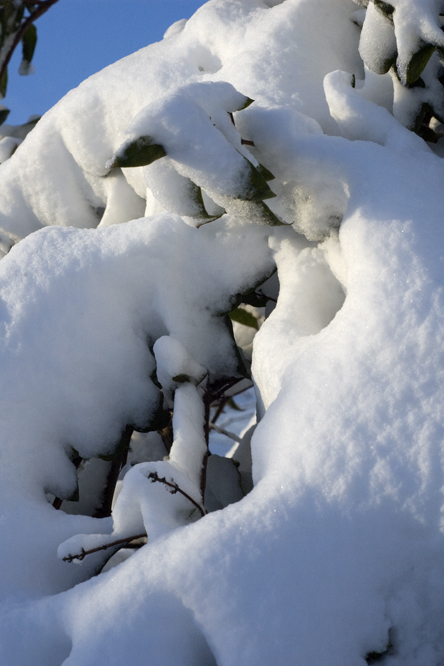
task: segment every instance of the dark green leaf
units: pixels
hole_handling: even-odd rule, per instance
[[[395,9],[393,6],[388,3],[384,2],[381,0],[374,0],[375,9],[376,7],[382,14],[391,19]]]
[[[4,123],[6,120],[10,112],[10,110],[5,107],[0,109],[0,125]]]
[[[247,304],[260,308],[261,307],[265,307],[270,299],[266,295],[261,292],[252,291],[247,294],[242,295],[241,302]]]
[[[200,221],[200,224],[196,226],[201,226],[217,219],[223,214],[211,216],[207,211],[204,204],[201,187],[197,186],[193,181],[189,180],[189,187],[188,196],[192,203],[195,210],[191,213],[185,211],[182,213],[178,213],[186,216],[190,216]]]
[[[256,318],[252,314],[241,308],[238,308],[229,313],[230,319],[245,326],[251,327],[258,330],[258,323]]]
[[[177,375],[173,377],[172,376],[172,380],[177,383],[182,383],[191,382],[192,380],[192,378],[188,375],[184,373],[182,374]]]
[[[420,76],[427,64],[430,58],[435,50],[435,46],[428,44],[424,44],[420,49],[413,54],[408,64],[406,74],[406,84],[413,84]]]
[[[259,172],[266,181],[270,181],[275,179],[275,177],[267,168],[260,164],[259,164],[257,168]]]
[[[121,149],[117,153],[113,162],[111,168],[119,167],[124,168],[146,166],[167,155],[164,149],[160,144],[156,144],[152,138],[148,136],[142,136],[137,139],[127,144]]]
[[[392,66],[397,75],[397,71],[395,66],[398,54],[396,48],[388,55],[380,60],[373,63],[371,69],[368,63],[366,64],[371,70],[380,75],[386,74],[392,68]]]
[[[23,35],[22,40],[22,52],[23,62],[31,63],[34,53],[37,41],[37,31],[35,25],[31,23]]]
[[[197,386],[198,385],[207,377],[207,373],[206,373],[201,376],[196,378],[185,373],[182,373],[173,377],[172,376],[172,381],[181,384],[189,382]]]
[[[417,133],[425,141],[431,143],[437,143],[440,137],[440,136],[435,133],[430,127],[429,127],[424,126],[420,127]]]
[[[245,101],[242,106],[235,110],[239,111],[243,110],[249,107],[254,101],[254,100],[248,97],[245,97]]]
[[[254,204],[255,206],[255,213],[260,221],[270,226],[288,226],[285,222],[281,221],[269,208],[264,202],[258,202]]]
[[[239,195],[234,197],[245,201],[252,201],[257,202],[262,201],[265,199],[274,198],[276,195],[269,187],[266,180],[256,168],[244,157],[248,171],[248,184],[246,190]]]
[[[415,88],[426,88],[426,85],[424,81],[420,76],[414,83],[408,85],[408,87],[412,89]]]
[[[0,80],[0,95],[2,98],[6,96],[7,87],[8,79],[8,72],[7,68],[6,68]]]

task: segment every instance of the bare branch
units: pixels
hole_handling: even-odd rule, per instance
[[[210,425],[210,428],[221,434],[222,434],[239,443],[241,442],[241,438],[236,435],[233,433],[226,430],[225,429],[218,426],[213,422],[210,422],[209,427]]]
[[[103,550],[119,545],[131,542],[148,536],[145,534],[141,534],[132,536],[109,543],[86,551],[82,547],[81,553],[74,555],[69,554],[69,555],[63,558],[62,557],[63,561],[71,562],[77,559],[81,561],[88,555]]]
[[[198,509],[202,516],[206,515],[206,510],[197,503],[193,498],[180,488],[178,484],[173,481],[167,481],[165,477],[159,477],[158,472],[152,472],[146,477],[153,482],[160,482],[172,489],[173,490],[168,491],[172,494],[180,493],[194,505]]]

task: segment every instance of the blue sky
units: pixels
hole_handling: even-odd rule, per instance
[[[166,29],[174,22],[182,18],[188,18],[203,4],[205,0],[59,0],[47,13],[37,20],[38,41],[33,61],[36,71],[32,76],[21,77],[17,73],[21,58],[20,45],[9,68],[9,79],[7,96],[2,103],[12,110],[6,122],[14,124],[25,122],[31,114],[42,114],[52,106],[67,92],[93,73],[148,44],[161,39]]]

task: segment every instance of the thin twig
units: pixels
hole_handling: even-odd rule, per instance
[[[146,477],[153,482],[160,482],[169,487],[173,489],[169,491],[171,494],[175,494],[178,492],[190,501],[200,512],[203,517],[207,514],[206,510],[197,503],[193,498],[180,488],[178,484],[173,481],[171,482],[167,481],[165,477],[159,477],[158,472],[152,472]]]
[[[239,443],[241,442],[241,438],[234,434],[218,426],[213,422],[210,422],[210,428],[221,434],[222,434],[235,441]]]
[[[274,298],[266,294],[261,290],[257,290],[256,293],[270,301],[277,303],[277,299]]]
[[[86,551],[82,547],[81,553],[74,555],[69,554],[68,556],[62,558],[64,561],[71,562],[76,559],[82,561],[85,557],[85,556],[102,550],[106,550],[111,547],[125,543],[131,542],[141,538],[147,537],[146,533],[132,536],[109,543]]]
[[[224,410],[225,407],[230,399],[231,398],[225,397],[223,398],[222,398],[220,403],[213,418],[212,423],[216,423],[218,419]]]
[[[211,390],[207,386],[205,393],[203,397],[204,413],[204,419],[203,428],[206,447],[202,459],[202,465],[200,475],[200,487],[201,499],[203,506],[205,496],[207,476],[207,468],[209,453],[209,443],[210,429],[209,425],[210,419],[210,408],[212,400]]]

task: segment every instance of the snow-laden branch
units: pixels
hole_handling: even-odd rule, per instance
[[[92,549],[86,550],[82,548],[80,553],[73,555],[69,554],[69,555],[63,557],[62,560],[70,563],[76,560],[82,561],[86,556],[97,552],[106,550],[113,547],[121,545],[128,544],[136,540],[141,539],[148,536],[144,533],[145,534],[134,535],[105,544]]]

